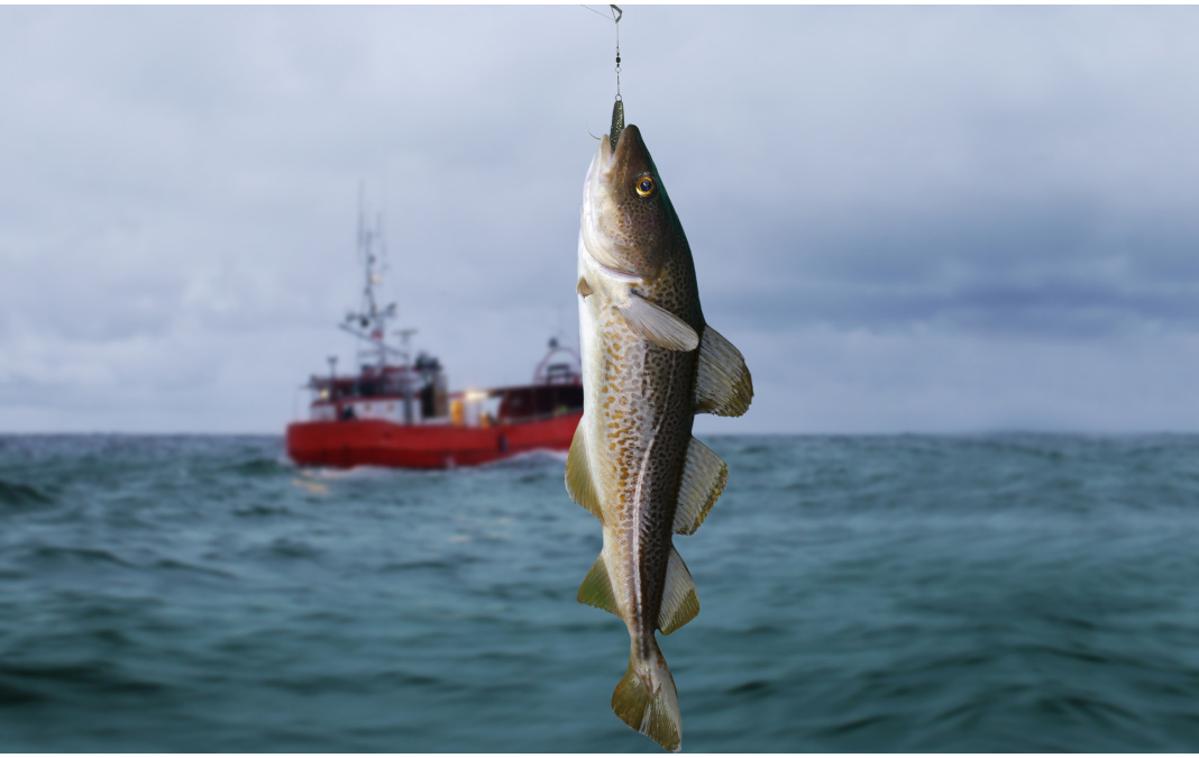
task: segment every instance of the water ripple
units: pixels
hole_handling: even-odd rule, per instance
[[[629,655],[627,632],[620,620],[574,601],[577,587],[601,546],[598,524],[562,492],[562,456],[529,456],[493,466],[449,472],[303,471],[286,464],[278,438],[89,436],[0,437],[0,730],[16,750],[349,751],[636,751],[651,747],[612,716],[607,703]],[[729,487],[700,532],[677,543],[695,578],[703,610],[695,622],[660,641],[679,685],[689,749],[711,751],[852,751],[1199,750],[1199,592],[1199,438],[1182,436],[1112,437],[1014,434],[949,437],[747,437],[706,439],[730,464]]]

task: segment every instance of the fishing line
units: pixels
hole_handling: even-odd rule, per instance
[[[605,18],[611,18],[611,15],[595,9],[587,5],[581,5],[582,8]]]
[[[623,12],[618,5],[609,5],[612,11],[616,37],[615,62],[616,86],[616,101],[622,101],[620,76],[621,72],[621,59],[620,46],[619,25]]]
[[[623,11],[618,5],[610,4],[608,14],[587,5],[581,5],[582,8],[595,14],[613,21],[615,29],[616,40],[615,55],[616,95],[616,101],[622,101],[621,84],[620,76],[621,74],[621,63],[622,61],[620,47],[619,23],[623,15]]]
[[[620,134],[624,130],[625,122],[624,107],[621,89],[621,65],[622,61],[620,46],[619,23],[623,15],[623,11],[618,5],[609,5],[610,15],[585,5],[581,6],[586,10],[606,18],[610,17],[614,24],[616,37],[615,60],[616,92],[612,115],[611,124],[608,136],[611,146],[615,150]]]

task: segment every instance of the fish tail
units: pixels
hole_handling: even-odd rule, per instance
[[[666,749],[677,752],[681,747],[681,717],[675,683],[656,640],[650,637],[648,654],[642,654],[634,642],[627,671],[616,687],[612,697],[612,707],[615,713],[632,728],[649,737]]]

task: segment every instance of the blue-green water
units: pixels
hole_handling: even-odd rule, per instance
[[[626,663],[628,637],[615,617],[574,602],[575,590],[599,550],[599,525],[563,494],[561,457],[535,456],[492,467],[441,473],[300,471],[285,463],[278,438],[0,437],[0,749],[28,751],[654,751],[652,743],[629,730],[609,711],[609,696]],[[697,620],[662,642],[680,690],[686,751],[1199,750],[1199,437],[985,436],[981,437],[738,437],[709,440],[731,465],[730,486],[699,533],[677,541],[697,582],[703,610]]]

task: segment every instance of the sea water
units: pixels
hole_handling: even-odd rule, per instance
[[[616,617],[575,602],[576,589],[601,547],[599,524],[563,492],[561,455],[536,454],[488,467],[440,472],[300,470],[287,463],[278,437],[33,436],[0,438],[0,750],[42,751],[656,751],[611,714],[608,699],[628,660],[628,635]],[[679,688],[686,751],[1199,750],[1199,437],[1008,436],[722,437],[707,440],[731,465],[728,488],[699,532],[676,541],[695,578],[703,610],[694,621],[661,642]]]

